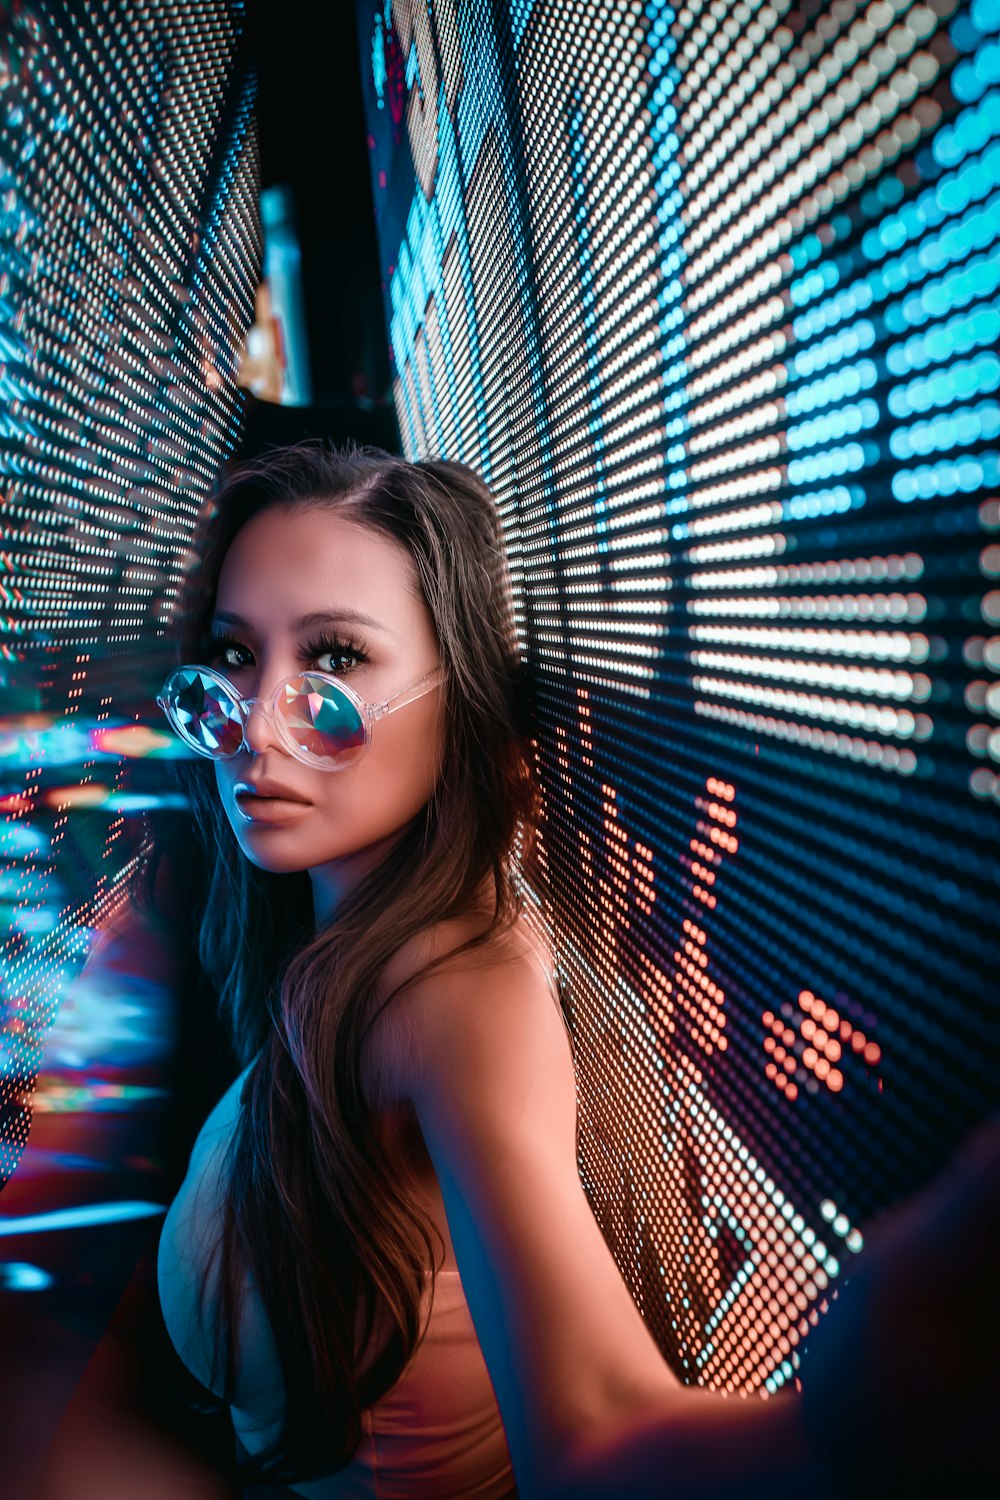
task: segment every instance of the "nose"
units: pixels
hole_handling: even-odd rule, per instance
[[[283,754],[285,749],[274,722],[271,699],[260,698],[245,699],[244,704],[247,711],[244,725],[243,744],[252,753],[261,753],[268,747],[278,748]]]

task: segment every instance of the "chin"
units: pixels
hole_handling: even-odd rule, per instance
[[[280,872],[304,870],[316,862],[311,851],[301,839],[289,838],[282,830],[265,830],[261,834],[251,826],[242,823],[233,830],[239,848],[249,861],[260,868]],[[330,857],[323,850],[322,859]]]
[[[290,874],[308,870],[311,866],[300,858],[271,854],[257,850],[250,850],[241,845],[241,849],[250,863],[256,867],[270,873],[279,874]]]

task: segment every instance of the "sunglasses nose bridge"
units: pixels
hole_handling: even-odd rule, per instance
[[[240,706],[242,723],[242,747],[253,753],[255,748],[250,742],[251,727],[253,723],[253,709],[259,708],[258,718],[263,721],[263,727],[271,734],[275,735],[279,740],[283,740],[277,721],[274,701],[261,695],[253,697],[238,696],[237,700]]]

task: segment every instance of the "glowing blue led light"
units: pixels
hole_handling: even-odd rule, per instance
[[[904,375],[915,369],[923,368],[935,363],[945,362],[979,347],[995,348],[1000,340],[1000,305],[987,305],[967,314],[958,315],[920,335],[913,335],[901,344],[887,350],[886,364],[893,375]]]
[[[796,375],[808,376],[831,365],[853,358],[861,351],[871,348],[875,341],[874,327],[868,320],[862,319],[848,328],[811,346],[797,351],[790,362],[791,371]]]
[[[956,462],[946,461],[901,471],[892,477],[892,491],[895,498],[903,502],[951,497],[956,494],[973,492],[983,487],[996,485],[1000,476],[1000,464],[997,453],[985,452]]]
[[[969,17],[974,28],[982,35],[1000,32],[1000,0],[973,0]]]
[[[783,516],[790,519],[802,519],[825,515],[842,513],[864,504],[864,495],[862,491],[844,486],[836,486],[829,489],[795,495],[783,503]]]
[[[862,390],[872,389],[877,380],[876,365],[871,360],[863,359],[854,364],[835,370],[818,380],[789,391],[785,398],[786,412],[792,417],[856,396]]]
[[[984,94],[989,86],[1000,82],[1000,43],[989,43],[980,48],[974,58],[965,60],[958,64],[952,73],[951,86],[955,97],[965,103],[973,102]]]
[[[866,465],[866,451],[860,444],[852,443],[838,448],[832,448],[811,456],[792,460],[788,464],[788,480],[790,484],[810,483],[845,473],[856,472]]]
[[[866,233],[862,242],[863,252],[873,261],[882,260],[886,252],[900,249],[906,242],[921,238],[930,229],[936,228],[948,218],[958,216],[972,205],[989,196],[1000,184],[1000,147],[994,145],[975,162],[964,164],[960,170],[946,174],[920,197]]]
[[[165,1206],[143,1201],[125,1201],[117,1203],[93,1204],[41,1213],[18,1216],[0,1216],[0,1238],[26,1234],[122,1222],[154,1216],[165,1212]]]
[[[874,289],[869,279],[862,278],[793,321],[793,330],[797,338],[805,340],[854,317],[857,312],[869,309],[874,299]],[[827,269],[833,273],[822,277],[817,271],[807,281],[814,280],[821,291],[835,284],[837,277],[836,271],[828,262]]]
[[[969,156],[981,150],[993,136],[1000,134],[1000,91],[990,89],[974,108],[964,110],[954,123],[941,129],[934,138],[931,147],[933,155],[938,164],[946,168],[953,167]]]
[[[834,286],[840,276],[834,263],[828,261],[798,281],[789,285],[789,293],[794,304],[801,307],[818,297]]]
[[[39,1267],[28,1262],[0,1262],[0,1285],[12,1291],[34,1291],[43,1290],[54,1284],[54,1279],[51,1274]]]
[[[996,391],[1000,386],[1000,357],[990,351],[979,355],[970,360],[960,361],[928,375],[915,377],[905,385],[891,388],[888,397],[888,406],[892,415],[901,418],[949,405],[954,401],[965,400]]]
[[[879,419],[878,406],[874,400],[866,399],[861,402],[841,405],[809,420],[788,428],[786,438],[787,446],[791,452],[816,446],[825,442],[838,439],[876,425]]]
[[[906,460],[916,456],[924,456],[935,451],[946,452],[956,447],[966,446],[985,440],[989,441],[1000,435],[1000,410],[995,403],[983,403],[973,408],[963,407],[906,428],[898,428],[890,435],[890,448],[895,457]]]
[[[887,310],[887,325],[895,332],[902,332],[911,327],[945,316],[954,309],[963,307],[996,291],[1000,284],[1000,246],[989,255],[980,256],[934,281],[929,282],[916,293],[906,298],[901,307],[893,307]]]

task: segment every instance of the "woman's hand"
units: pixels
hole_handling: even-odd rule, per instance
[[[808,1345],[802,1367],[806,1432],[841,1492],[852,1496],[885,1495],[887,1482],[895,1492],[971,1497],[1000,1494],[1000,1463],[997,1428],[1000,1423],[1000,1119],[997,1115],[966,1140],[945,1169],[927,1187],[885,1215],[875,1227],[851,1277]]]

